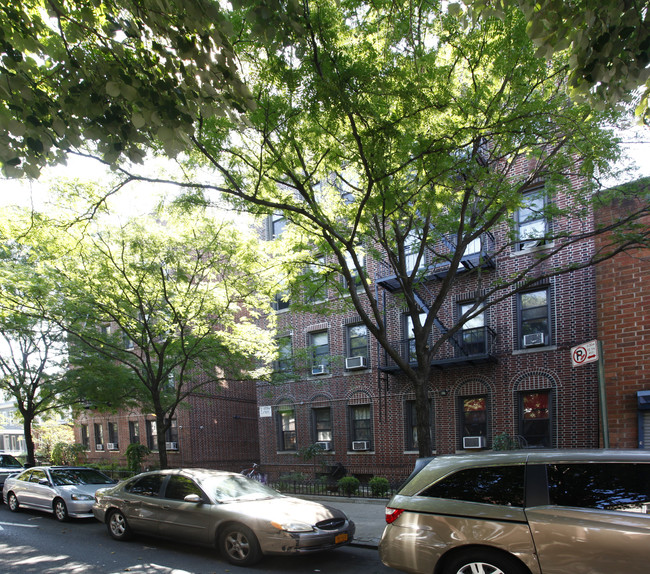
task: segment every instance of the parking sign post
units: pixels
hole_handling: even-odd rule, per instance
[[[591,362],[598,362],[598,378],[599,398],[602,429],[603,443],[604,448],[609,448],[609,435],[605,380],[602,341],[594,340],[575,347],[571,348],[571,359],[573,367],[578,367]]]

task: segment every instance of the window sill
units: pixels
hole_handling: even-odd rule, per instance
[[[349,455],[374,455],[376,451],[372,450],[360,451],[348,450],[347,453]]]
[[[552,241],[535,247],[533,247],[526,249],[514,249],[509,256],[513,257],[517,257],[536,253],[545,251],[550,249],[554,247],[555,243]]]
[[[542,352],[556,351],[558,347],[555,345],[550,345],[546,346],[532,347],[530,348],[513,350],[512,355],[521,355]]]

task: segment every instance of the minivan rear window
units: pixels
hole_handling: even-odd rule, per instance
[[[650,464],[636,463],[566,463],[566,464],[548,464],[548,475],[550,502],[554,505],[607,510],[619,510],[646,513],[650,510]]]
[[[496,466],[464,469],[447,476],[425,489],[420,495],[424,496],[498,505],[524,507],[524,483],[525,469],[523,465],[511,465],[509,466]]]

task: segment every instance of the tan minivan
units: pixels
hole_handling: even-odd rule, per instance
[[[650,451],[582,450],[557,450],[553,451],[518,451],[442,456],[431,459],[420,471],[414,473],[386,507],[386,526],[379,547],[381,559],[387,566],[413,574],[645,574],[650,572]]]

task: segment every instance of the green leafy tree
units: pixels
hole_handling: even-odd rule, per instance
[[[59,320],[64,325],[75,351],[70,377],[77,382],[92,381],[96,372],[95,363],[105,359],[128,370],[134,382],[130,395],[143,409],[155,415],[157,423],[157,445],[160,467],[167,467],[166,434],[177,410],[189,395],[206,385],[219,385],[261,375],[255,368],[269,353],[269,334],[255,323],[256,313],[268,306],[268,290],[265,286],[264,263],[254,240],[239,233],[230,221],[219,222],[212,216],[194,212],[188,215],[175,214],[131,221],[120,227],[98,226],[97,230],[85,228],[69,257],[48,261],[45,273],[58,277],[62,303]]]
[[[458,3],[379,0],[373,2],[323,0],[299,3],[235,2],[228,16],[253,100],[230,115],[198,90],[201,113],[185,115],[186,109],[160,105],[155,97],[141,105],[157,108],[156,122],[135,128],[139,145],[174,153],[182,140],[191,167],[208,165],[213,171],[207,176],[180,178],[174,182],[188,189],[187,200],[210,203],[221,192],[229,196],[236,208],[264,216],[282,212],[289,224],[278,245],[283,271],[278,286],[305,296],[303,309],[313,308],[313,299],[323,288],[349,296],[338,299],[335,310],[354,308],[373,337],[412,384],[416,395],[419,447],[422,457],[431,453],[427,391],[432,359],[477,313],[536,281],[598,262],[620,250],[647,241],[647,229],[635,223],[648,204],[618,223],[610,245],[588,261],[565,263],[561,250],[602,231],[575,224],[571,232],[546,229],[544,239],[555,247],[544,251],[513,275],[490,282],[479,266],[462,274],[476,279],[482,293],[462,317],[443,327],[433,345],[429,337],[461,274],[463,254],[473,242],[503,226],[509,231],[496,256],[513,249],[517,239],[512,215],[522,204],[522,191],[542,180],[550,196],[563,189],[569,204],[546,203],[540,211],[545,219],[588,222],[600,180],[619,156],[618,141],[602,126],[620,121],[619,108],[600,110],[567,98],[571,67],[568,55],[560,51],[544,61],[527,35],[527,22],[519,8],[505,8],[499,17],[468,18]],[[407,310],[413,325],[415,363],[402,356],[393,344],[381,298],[367,278],[364,257],[387,261],[386,275],[393,275],[399,288],[393,305]],[[22,169],[40,160],[23,135],[12,132],[4,165]],[[444,264],[448,272],[433,292],[421,294],[424,258],[432,265]],[[146,71],[158,54],[145,41],[129,54]],[[162,178],[149,178],[123,163],[117,172],[125,179],[163,182]],[[101,121],[81,135],[101,147],[106,140]],[[143,73],[126,64],[104,77],[121,80]],[[169,69],[155,65],[155,73],[173,74],[185,60],[169,52]],[[179,36],[174,29],[155,28],[165,47]],[[147,30],[146,19],[127,8],[127,13],[137,29]],[[119,108],[123,100],[105,90],[100,96]],[[136,338],[139,331],[125,321],[121,329]],[[91,37],[83,49],[91,51],[102,44]],[[18,92],[10,92],[11,105],[17,105]],[[109,162],[120,158],[97,150]],[[84,101],[72,92],[71,106]],[[274,24],[259,32],[262,19]],[[91,73],[82,65],[80,77]]]
[[[650,119],[650,13],[647,2],[643,0],[607,0],[596,2],[585,0],[519,0],[513,3],[502,0],[466,2],[469,9],[482,12],[484,16],[505,14],[513,4],[520,8],[528,21],[527,32],[538,48],[538,54],[550,58],[556,51],[567,50],[570,56],[568,86],[572,96],[585,98],[599,106],[616,104],[629,98],[639,91],[636,114],[647,124]]]

